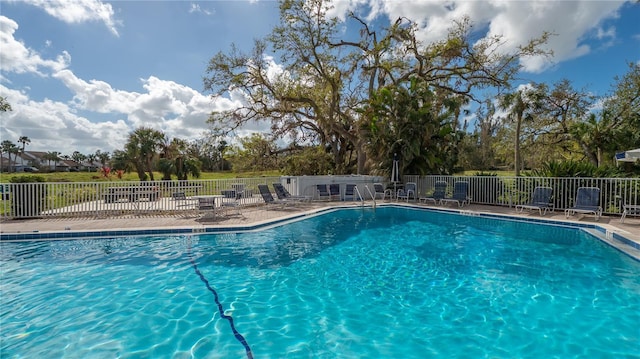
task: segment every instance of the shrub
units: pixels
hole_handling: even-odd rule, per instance
[[[599,167],[587,162],[565,161],[561,162],[557,161],[550,161],[543,164],[542,168],[530,171],[525,173],[526,176],[540,177],[599,177],[603,178],[620,177],[624,176],[624,172],[617,168],[612,166],[605,166]]]

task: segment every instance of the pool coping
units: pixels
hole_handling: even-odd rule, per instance
[[[342,208],[355,208],[351,206],[339,206],[341,207],[320,208],[290,215],[263,221],[259,221],[246,225],[227,225],[205,226],[189,226],[177,227],[173,226],[149,228],[113,229],[79,230],[51,231],[39,231],[39,230],[20,232],[6,233],[0,233],[0,242],[19,241],[46,240],[79,239],[86,239],[101,238],[117,236],[143,236],[154,235],[191,234],[195,235],[202,234],[218,233],[241,232],[260,230],[278,225]]]
[[[585,223],[569,220],[562,220],[546,218],[535,218],[459,208],[427,207],[409,203],[393,202],[395,203],[382,203],[375,205],[358,206],[348,205],[330,205],[326,207],[312,209],[284,216],[256,222],[245,225],[190,226],[174,227],[176,226],[148,228],[79,230],[51,231],[40,231],[36,230],[27,232],[0,233],[0,242],[78,239],[95,239],[119,236],[190,235],[256,231],[265,229],[329,212],[344,209],[360,210],[365,209],[374,209],[378,207],[397,207],[467,216],[475,216],[505,220],[553,225],[581,229],[636,260],[640,261],[640,243],[624,236],[621,231],[610,225],[599,223]]]

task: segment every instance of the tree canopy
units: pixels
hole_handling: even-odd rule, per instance
[[[461,124],[458,120],[462,104],[476,99],[478,89],[508,87],[520,68],[519,59],[525,56],[541,55],[540,45],[546,41],[548,34],[542,32],[540,37],[509,53],[499,52],[504,40],[500,37],[477,39],[469,19],[463,19],[453,24],[446,39],[427,44],[420,42],[416,34],[417,24],[410,19],[402,18],[385,28],[375,29],[363,18],[352,12],[344,21],[328,15],[333,3],[325,0],[282,0],[280,4],[280,22],[267,38],[256,40],[252,52],[244,53],[235,46],[212,57],[206,71],[203,87],[214,96],[231,95],[242,100],[242,106],[213,113],[208,120],[219,133],[229,133],[252,121],[270,123],[273,139],[280,138],[293,143],[315,144],[327,149],[333,158],[337,173],[365,173],[385,168],[389,153],[373,152],[371,142],[377,132],[371,128],[372,116],[376,116],[376,122],[398,120],[380,117],[381,101],[393,99],[382,92],[399,94],[418,85],[431,95],[413,104],[418,113],[432,113],[425,121],[434,121],[427,126],[439,127],[442,113],[451,113],[453,127],[458,130]],[[423,167],[416,164],[432,164],[423,171],[448,172],[452,166],[437,166],[425,148],[417,149],[403,149],[403,153],[414,153],[410,161],[416,169]],[[357,39],[341,30],[342,26],[360,30]],[[444,146],[444,157],[455,156],[455,146]],[[411,138],[397,138],[398,143],[424,144]],[[394,134],[412,137],[413,133],[402,131]]]

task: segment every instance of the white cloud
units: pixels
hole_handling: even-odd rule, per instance
[[[77,150],[84,153],[92,153],[96,150],[109,151],[122,148],[129,133],[139,126],[148,126],[161,130],[171,137],[179,137],[189,140],[200,136],[208,127],[206,121],[211,111],[230,109],[239,105],[243,97],[233,93],[234,99],[224,98],[213,99],[189,87],[153,76],[141,80],[142,92],[114,89],[108,82],[94,79],[87,81],[76,76],[69,67],[70,56],[65,52],[54,60],[46,59],[13,37],[18,27],[17,22],[0,15],[0,64],[2,72],[32,73],[58,80],[73,93],[73,97],[68,103],[46,99],[39,101],[30,100],[28,93],[6,87],[0,83],[0,96],[6,97],[14,110],[1,114],[0,138],[16,141],[21,136],[28,136],[32,139],[31,150],[58,151],[64,154],[70,154]],[[28,91],[28,87],[23,87],[23,91]]]
[[[596,37],[599,39],[615,39],[616,35],[616,32],[615,27],[610,27],[606,29],[606,30],[601,27],[599,27],[596,33]]]
[[[195,3],[191,3],[190,6],[189,13],[201,13],[205,15],[210,15],[214,14],[214,11],[203,9],[200,5],[200,4]]]
[[[107,82],[97,80],[85,81],[77,77],[69,70],[64,70],[52,76],[61,80],[74,94],[74,105],[78,109],[102,113],[120,113],[128,116],[128,121],[135,126],[155,124],[160,124],[175,118],[190,118],[194,115],[200,117],[200,126],[203,125],[211,111],[235,107],[239,103],[225,98],[219,98],[214,102],[208,97],[191,88],[172,81],[168,81],[152,76],[147,79],[140,79],[146,92],[140,93],[113,89]]]
[[[82,116],[77,115],[75,110],[66,104],[48,99],[41,101],[31,101],[26,94],[0,85],[0,94],[7,97],[13,109],[12,111],[1,114],[2,124],[0,131],[0,137],[5,140],[17,141],[20,136],[27,136],[32,140],[28,148],[32,150],[49,151],[56,151],[69,155],[76,150],[86,153],[92,153],[96,150],[111,150],[115,147],[121,147],[119,139],[124,137],[130,130],[129,126],[122,120],[95,123]]]
[[[44,59],[34,50],[25,46],[22,42],[15,39],[14,34],[18,28],[18,24],[13,20],[0,15],[0,70],[4,72],[25,73],[33,73],[42,76],[47,76],[43,71],[59,71],[65,68],[69,65],[71,59],[69,54],[65,51],[54,60]]]
[[[114,35],[119,36],[117,28],[119,22],[114,19],[114,11],[111,4],[96,0],[22,0],[24,2],[43,9],[50,15],[66,23],[75,24],[94,21],[103,22]]]
[[[74,98],[75,106],[81,109],[102,113],[108,113],[112,111],[123,113],[133,110],[130,104],[136,96],[135,94],[113,90],[107,82],[93,80],[87,82],[75,76],[72,71],[66,69],[54,74],[53,77],[59,80],[74,93]]]
[[[131,131],[140,126],[152,127],[162,131],[170,137],[179,137],[189,140],[197,137],[208,128],[206,121],[211,111],[221,111],[239,106],[239,100],[220,97],[214,100],[189,87],[170,81],[162,80],[153,76],[141,80],[144,92],[132,92],[114,89],[107,82],[96,80],[86,81],[77,77],[72,71],[66,69],[53,75],[74,93],[73,99],[68,106],[68,112],[87,111],[102,114],[120,114],[123,118],[115,123],[108,121],[98,122],[103,126],[110,126],[121,130],[109,135],[110,140],[116,139],[116,148],[121,148],[126,140],[126,135]],[[103,141],[111,145],[102,148],[110,148],[114,146],[112,141]],[[120,129],[123,124],[127,128],[124,131]],[[85,126],[74,125],[83,129]],[[86,126],[91,126],[90,121]]]
[[[15,141],[21,136],[28,136],[32,141],[29,149],[45,151],[58,151],[64,154],[70,154],[77,150],[83,153],[92,153],[99,149],[103,151],[112,151],[116,149],[122,149],[129,133],[138,126],[145,125],[160,129],[171,137],[178,137],[190,140],[197,137],[207,129],[206,120],[213,105],[209,99],[192,99],[184,105],[180,113],[159,117],[154,115],[162,110],[147,107],[138,109],[126,114],[113,114],[107,120],[90,112],[83,116],[79,114],[80,110],[75,102],[69,104],[48,99],[41,101],[30,100],[26,94],[0,85],[0,96],[6,96],[14,111],[0,113],[1,124],[0,138]],[[132,107],[143,95],[132,93],[128,98]],[[156,101],[148,101],[147,104],[156,104]]]
[[[545,48],[554,52],[553,58],[529,58],[521,60],[525,71],[539,73],[555,63],[585,55],[591,51],[591,46],[586,42],[594,40],[611,40],[615,35],[615,27],[602,28],[603,21],[619,16],[617,12],[626,1],[550,1],[546,0],[516,1],[490,0],[484,1],[443,1],[351,0],[339,1],[333,13],[346,12],[364,4],[370,7],[369,18],[386,15],[392,23],[402,16],[415,21],[419,24],[418,36],[422,41],[430,42],[444,38],[453,21],[468,15],[477,28],[488,30],[487,36],[501,35],[506,42],[503,50],[512,50],[541,35],[543,30],[554,33]]]

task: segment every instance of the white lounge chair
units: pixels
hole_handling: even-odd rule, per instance
[[[640,215],[640,204],[636,204],[634,205],[626,203],[623,198],[622,206],[623,210],[621,217],[620,222],[623,223],[627,215]]]
[[[389,190],[385,190],[384,185],[381,183],[375,183],[373,184],[374,188],[374,195],[375,199],[380,199],[385,200],[387,196],[388,195],[390,199],[391,197],[392,199],[392,190],[388,189]]]
[[[414,182],[407,182],[404,186],[404,188],[399,189],[397,193],[396,198],[398,200],[404,199],[407,203],[411,197],[414,201],[417,200],[417,184]]]

